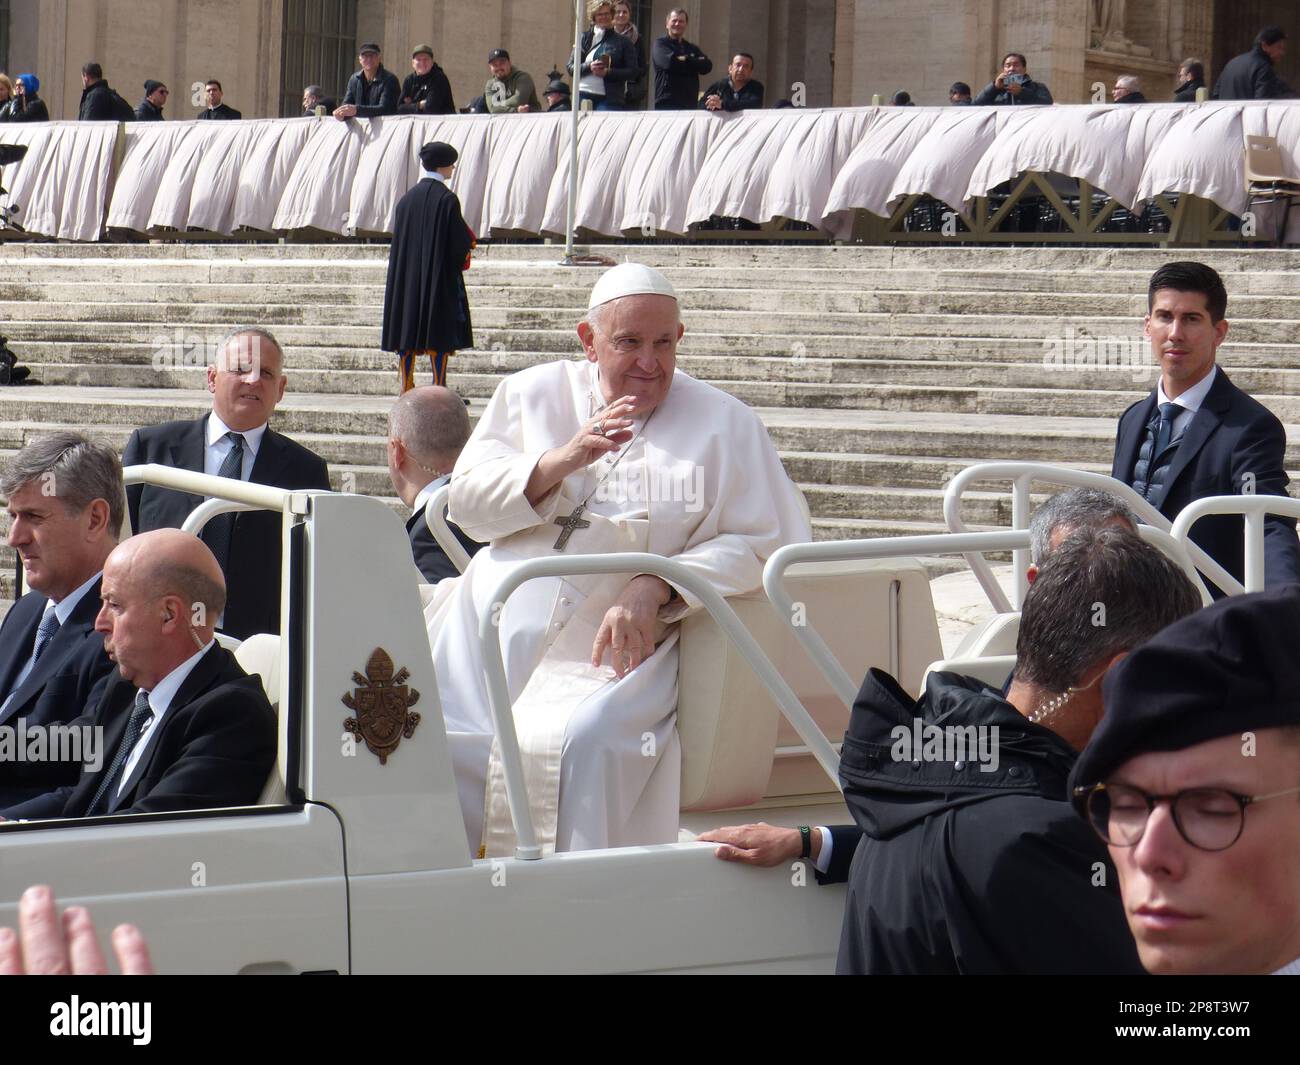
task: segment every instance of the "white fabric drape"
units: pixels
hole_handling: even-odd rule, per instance
[[[907,194],[926,194],[957,207],[1030,169],[1085,179],[1129,207],[1163,191],[1193,193],[1237,214],[1245,209],[1242,136],[1258,132],[1279,138],[1287,172],[1300,178],[1300,101],[1118,106],[796,109],[737,112],[602,112],[582,116],[579,143],[582,177],[576,215],[578,226],[600,235],[679,233],[713,215],[741,216],[760,222],[786,216],[847,237],[855,209],[885,215]],[[96,240],[107,225],[142,232],[154,227],[192,228],[226,234],[243,227],[282,232],[312,228],[335,234],[388,233],[397,199],[419,178],[418,147],[430,139],[447,140],[462,154],[453,183],[467,221],[483,238],[498,230],[524,234],[563,233],[568,189],[568,114],[496,116],[392,116],[365,121],[310,118],[126,124],[124,157],[113,174],[116,124],[67,122],[5,126],[1,140],[29,145],[28,157],[4,171],[21,224],[33,234],[77,240]]]

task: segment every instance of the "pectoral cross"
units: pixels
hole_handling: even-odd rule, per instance
[[[564,551],[573,533],[579,529],[585,529],[591,526],[591,522],[581,519],[586,505],[585,503],[577,506],[572,513],[565,517],[557,517],[553,523],[564,527],[554,545],[555,550]]]

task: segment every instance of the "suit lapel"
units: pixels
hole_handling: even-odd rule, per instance
[[[263,435],[253,466],[250,472],[249,482],[274,486],[282,483],[281,473],[287,461],[287,450],[281,437],[268,428]]]
[[[166,464],[175,468],[201,473],[205,472],[206,435],[208,420],[208,414],[200,418],[186,424],[179,435],[168,445],[168,459]],[[180,492],[187,502],[186,515],[204,501],[202,496]]]
[[[24,596],[11,610],[11,617],[7,619],[4,648],[0,651],[0,702],[9,690],[31,653],[34,643],[35,635],[48,598],[41,595]]]
[[[123,787],[117,788],[117,794],[109,796],[108,812],[114,812],[121,806],[129,803],[137,786],[149,769],[161,746],[164,732],[173,722],[177,713],[188,703],[208,689],[224,664],[224,650],[219,644],[215,644],[197,663],[173,698],[162,721],[158,722],[148,738],[146,749],[137,761]]]
[[[96,582],[85,592],[71,615],[50,640],[33,670],[24,681],[9,704],[5,716],[0,718],[0,723],[15,713],[45,682],[67,655],[75,650],[93,629],[94,620],[99,610],[99,598],[100,582]]]
[[[1231,406],[1235,388],[1220,367],[1213,385],[1185,431],[1170,463],[1164,483],[1165,487],[1162,499],[1167,498],[1175,483],[1222,421],[1223,415]]]
[[[1116,463],[1113,472],[1115,478],[1131,485],[1136,463],[1146,428],[1156,404],[1156,392],[1153,390],[1146,399],[1135,409],[1130,417],[1121,423],[1120,434],[1116,449]]]

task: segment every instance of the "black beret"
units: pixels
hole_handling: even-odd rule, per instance
[[[1179,750],[1219,738],[1262,729],[1300,725],[1300,657],[1295,646],[1300,636],[1300,585],[1288,585],[1272,591],[1229,597],[1174,623],[1135,650],[1106,675],[1103,686],[1105,715],[1072,770],[1069,789],[1102,782],[1129,759],[1148,752]]]
[[[424,169],[432,171],[442,167],[453,165],[458,160],[458,153],[455,148],[445,142],[435,141],[424,144],[418,152]]]

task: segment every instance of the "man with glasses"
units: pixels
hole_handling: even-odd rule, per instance
[[[1105,716],[1076,765],[1071,781],[1074,803],[1106,844],[1118,873],[1126,916],[1145,969],[1156,974],[1231,973],[1300,975],[1300,693],[1293,637],[1300,628],[1300,586],[1274,591],[1230,598],[1176,623],[1131,654],[1104,682]]]

